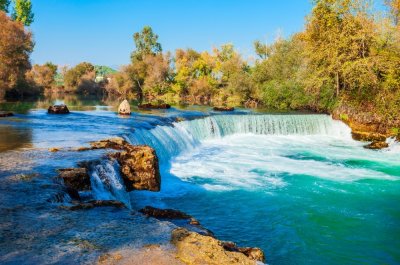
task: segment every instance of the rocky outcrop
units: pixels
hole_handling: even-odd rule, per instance
[[[149,206],[147,206],[142,209],[138,211],[149,217],[153,217],[159,219],[188,219],[192,218],[191,216],[185,213],[178,210],[170,209],[160,209]]]
[[[131,110],[129,102],[126,99],[122,101],[122,102],[119,106],[118,110],[118,114],[123,115],[129,115],[131,114]]]
[[[14,115],[12,112],[0,111],[0,117],[9,117]]]
[[[129,144],[123,145],[123,151],[111,155],[112,157],[117,159],[120,165],[122,175],[127,191],[138,190],[160,191],[161,183],[161,178],[159,170],[159,163],[155,151],[150,147],[145,145],[135,146]]]
[[[389,147],[389,144],[384,141],[373,141],[373,142],[365,146],[364,147],[364,148],[369,149],[373,149],[373,150],[386,148]]]
[[[157,156],[153,148],[145,145],[132,145],[130,144],[122,138],[118,137],[110,139],[92,142],[90,143],[91,147],[84,147],[77,150],[82,151],[96,149],[109,149],[120,150],[120,152],[108,154],[110,157],[117,160],[120,165],[122,177],[127,191],[140,190],[159,191],[161,186],[161,178],[159,170],[159,164]]]
[[[172,107],[170,105],[165,103],[160,104],[144,103],[146,104],[142,104],[138,105],[138,108],[141,109],[168,109]]]
[[[222,112],[234,111],[234,108],[232,107],[214,107],[213,110],[216,111],[224,111]]]
[[[49,106],[48,111],[49,114],[66,114],[70,113],[70,112],[67,106],[63,104],[61,105],[57,105]]]
[[[91,209],[97,207],[108,207],[125,208],[125,206],[122,202],[113,200],[93,200],[89,201],[77,204],[70,206],[60,206],[60,208],[73,211],[78,210],[82,210]]]
[[[70,188],[80,191],[85,190],[90,190],[90,177],[86,168],[67,168],[65,169],[59,169],[59,177],[64,180],[65,185]]]
[[[265,257],[263,252],[260,248],[250,247],[238,247],[234,242],[226,241],[221,241],[222,245],[225,250],[230,251],[238,252],[242,253],[246,256],[253,260],[264,262],[265,261]]]
[[[382,134],[373,132],[354,131],[352,131],[352,137],[354,140],[361,141],[372,141],[381,142],[386,140],[386,136]]]
[[[243,249],[243,252],[237,251],[237,249],[227,250],[223,242],[209,236],[204,236],[194,232],[191,232],[183,228],[178,228],[172,231],[171,242],[176,248],[176,256],[186,264],[213,264],[217,265],[222,264],[235,264],[252,265],[256,264],[256,261],[264,261],[264,256],[261,250],[257,251],[248,249]],[[249,256],[245,256],[246,252]]]

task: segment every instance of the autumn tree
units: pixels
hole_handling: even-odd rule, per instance
[[[64,80],[65,88],[69,91],[79,92],[83,94],[93,94],[97,91],[98,86],[95,81],[96,74],[95,71],[95,67],[91,63],[83,62],[66,71],[64,76]]]
[[[0,99],[2,99],[6,90],[9,90],[13,88],[20,82],[24,80],[25,74],[30,68],[29,56],[33,49],[33,44],[31,32],[26,31],[21,23],[13,21],[2,11],[0,11],[0,85]]]
[[[55,79],[57,72],[57,66],[52,63],[49,62],[43,65],[34,65],[31,70],[27,73],[27,78],[33,82],[36,85],[45,89],[51,89],[55,84]]]

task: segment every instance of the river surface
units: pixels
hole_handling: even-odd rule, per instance
[[[227,114],[216,113],[205,107],[172,108],[168,110],[136,112],[130,117],[121,117],[115,114],[116,103],[100,101],[66,101],[73,113],[66,115],[49,115],[44,108],[51,103],[63,101],[55,99],[37,103],[13,103],[2,105],[2,109],[11,109],[17,112],[15,116],[0,119],[0,264],[61,264],[92,263],[104,252],[129,247],[135,248],[152,243],[167,243],[174,224],[145,218],[134,211],[146,205],[179,209],[195,217],[207,228],[213,231],[219,239],[233,241],[242,246],[257,246],[265,251],[268,264],[400,264],[400,145],[391,141],[389,149],[377,151],[364,149],[363,143],[352,140],[348,126],[325,115],[290,113],[274,113],[259,111],[240,110]],[[96,172],[92,172],[93,192],[86,195],[99,199],[117,199],[125,203],[129,209],[123,210],[103,208],[73,212],[60,208],[60,204],[68,204],[68,199],[61,203],[55,199],[64,187],[56,177],[56,169],[75,166],[80,161],[97,159],[104,155],[104,151],[75,152],[71,151],[49,152],[49,147],[66,148],[85,146],[90,141],[106,138],[119,135],[134,144],[148,144],[156,150],[160,160],[163,189],[158,193],[135,191],[128,194],[124,191],[115,165],[104,163],[97,169],[107,173],[108,185],[104,185]]]

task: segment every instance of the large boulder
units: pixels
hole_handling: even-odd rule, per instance
[[[70,113],[70,112],[67,106],[63,104],[59,105],[57,105],[49,106],[48,111],[49,114],[66,114]]]
[[[264,261],[264,255],[258,254],[249,250],[246,252],[251,256],[247,256],[243,253],[235,250],[227,250],[224,246],[224,242],[209,236],[204,236],[194,232],[191,232],[183,228],[178,228],[172,231],[171,242],[176,248],[176,256],[185,263],[190,264],[232,264],[255,265],[257,261]]]
[[[63,169],[59,169],[59,177],[63,179],[66,186],[73,189],[80,191],[86,190],[90,190],[91,185],[90,181],[90,177],[88,173],[86,168],[67,168]]]
[[[131,110],[129,102],[126,99],[122,101],[122,102],[119,106],[118,110],[118,114],[123,115],[129,115],[131,114]]]
[[[352,137],[354,140],[361,141],[372,141],[383,142],[386,140],[386,136],[382,134],[373,132],[357,131],[352,131]]]
[[[364,148],[369,149],[373,149],[373,150],[386,148],[389,147],[389,144],[384,141],[373,141],[373,142],[365,146],[364,147]]]
[[[81,147],[76,150],[83,151],[97,149],[110,149],[119,150],[120,152],[108,154],[110,157],[117,160],[121,169],[121,174],[127,191],[140,190],[159,191],[161,186],[161,179],[159,169],[159,164],[157,156],[155,152],[151,147],[144,145],[132,145],[119,136],[114,138],[92,142],[90,143],[91,147]]]
[[[138,211],[149,217],[153,217],[159,219],[188,219],[192,218],[191,216],[185,213],[178,210],[170,209],[160,209],[149,206],[147,206],[142,209]]]
[[[128,144],[123,146],[122,151],[111,155],[112,157],[117,159],[120,165],[122,175],[125,185],[127,191],[138,190],[160,191],[161,181],[158,159],[155,152],[151,147],[144,145],[135,146]]]
[[[169,109],[171,106],[170,105],[165,103],[160,104],[144,103],[146,104],[142,104],[138,105],[138,108],[141,109]]]

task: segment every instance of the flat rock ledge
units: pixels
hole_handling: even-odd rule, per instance
[[[74,189],[78,191],[90,190],[91,186],[90,177],[87,169],[82,167],[83,168],[70,168],[60,169],[58,170],[59,174],[59,176],[64,182],[67,187]]]
[[[146,104],[142,104],[138,105],[138,108],[141,109],[169,109],[172,107],[168,104],[164,104],[166,103],[159,104],[145,103]]]
[[[0,111],[0,117],[9,117],[15,115],[11,112],[3,111]]]
[[[176,248],[176,256],[186,264],[211,264],[215,265],[224,264],[235,264],[252,265],[257,264],[257,261],[261,262],[265,261],[264,253],[259,248],[238,248],[233,242],[224,242],[209,236],[201,235],[195,232],[191,232],[183,228],[178,228],[172,231],[171,242]]]
[[[126,208],[124,204],[122,202],[113,200],[91,200],[89,201],[80,203],[69,206],[64,205],[59,207],[60,208],[73,211],[82,210],[92,209],[98,207],[113,207],[121,209]]]
[[[82,147],[77,149],[77,151],[83,151],[97,149],[112,149],[120,151],[118,152],[109,154],[109,157],[117,160],[120,165],[121,173],[127,191],[138,190],[160,191],[161,183],[161,178],[159,170],[159,165],[158,158],[154,149],[146,145],[131,145],[121,137],[113,138],[89,143],[91,147]]]
[[[232,107],[213,107],[213,110],[216,111],[225,112],[234,111],[234,108]]]

